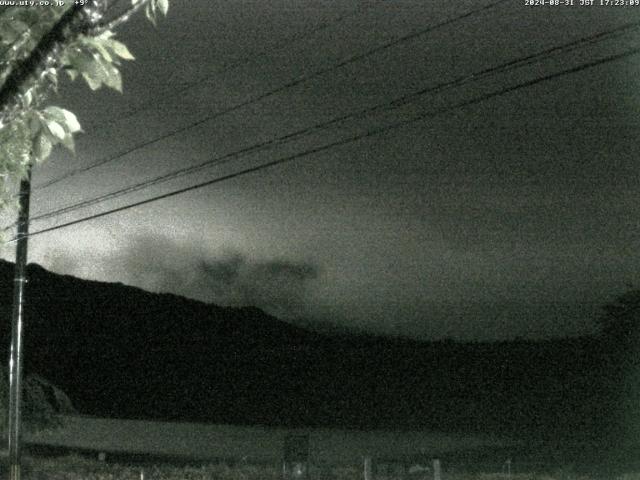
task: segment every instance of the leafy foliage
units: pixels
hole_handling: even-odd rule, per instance
[[[85,33],[71,31],[59,45],[45,59],[40,69],[19,86],[18,99],[19,111],[6,122],[0,121],[0,210],[16,205],[10,189],[28,173],[29,167],[35,162],[41,162],[47,159],[56,145],[62,145],[74,153],[74,135],[82,130],[80,124],[73,113],[61,107],[45,105],[50,92],[57,92],[59,71],[65,70],[72,81],[81,76],[93,91],[103,86],[122,92],[121,61],[135,59],[126,46],[114,38],[115,34],[107,29],[90,30]],[[66,2],[67,6],[42,8],[11,7],[0,10],[0,84],[4,89],[7,81],[17,69],[23,68],[24,63],[74,2]],[[62,393],[44,380],[37,377],[31,377],[26,380],[24,388],[24,414],[27,426],[36,429],[52,426],[61,404],[67,410],[71,409],[70,403]],[[144,5],[149,19],[155,24],[158,11],[166,16],[169,0],[132,0],[132,9]],[[0,417],[6,417],[8,393],[7,374],[0,369]],[[0,418],[0,430],[6,423],[6,418]],[[1,112],[6,105],[0,105]]]
[[[0,82],[4,82],[7,76],[18,61],[24,60],[35,47],[40,40],[52,27],[64,12],[65,8],[58,7],[42,8],[11,7],[2,12],[0,16]]]
[[[65,71],[72,81],[81,77],[93,91],[104,86],[122,92],[123,84],[120,68],[122,61],[134,60],[133,56],[124,43],[117,40],[113,31],[106,29],[95,29],[85,33],[71,34],[51,58],[47,58],[47,66],[37,75],[33,76],[20,87],[19,98],[20,109],[18,114],[5,124],[0,123],[0,208],[6,208],[13,205],[9,192],[12,186],[24,177],[32,163],[44,161],[49,156],[56,145],[61,145],[74,152],[74,135],[81,131],[79,122],[72,112],[56,106],[45,106],[50,93],[57,92],[59,71]],[[0,12],[0,85],[4,85],[11,72],[30,56],[40,41],[53,27],[73,2],[66,2],[67,6],[44,8],[10,7]],[[147,18],[155,24],[158,14],[166,15],[169,7],[168,0],[131,0],[131,11],[144,6]]]
[[[148,2],[145,6],[145,14],[148,19],[156,26],[158,12],[159,12],[166,16],[168,12],[169,4],[168,0],[156,0]],[[139,4],[143,0],[133,0],[133,4]]]
[[[114,34],[109,30],[96,37],[81,36],[78,40],[67,47],[62,55],[61,60],[70,78],[74,80],[80,75],[92,90],[96,90],[103,85],[116,90],[122,93],[122,78],[118,68],[122,60],[134,60],[133,56],[124,44],[114,39]]]

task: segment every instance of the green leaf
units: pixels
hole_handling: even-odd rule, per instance
[[[97,38],[102,38],[107,39],[111,38],[116,35],[115,34],[112,30],[105,30],[96,37]]]
[[[135,58],[131,53],[125,44],[116,40],[110,39],[104,44],[109,48],[110,48],[115,55],[126,60],[134,60]]]
[[[56,143],[56,141],[62,141],[67,134],[65,130],[62,125],[55,121],[51,120],[47,120],[46,125],[48,132],[51,134],[53,142],[51,143]]]
[[[155,4],[153,0],[151,0],[146,4],[145,9],[145,15],[150,22],[155,26],[157,26],[156,19],[156,8]]]
[[[89,51],[85,48],[76,47],[67,51],[67,58],[70,65],[76,70],[81,73],[83,77],[91,89],[95,90],[99,88],[103,82],[101,75],[101,70],[98,64],[99,56]]]
[[[117,67],[112,64],[108,62],[102,61],[98,62],[100,69],[100,76],[102,81],[105,85],[122,93],[122,78],[120,73]]]
[[[66,68],[65,70],[68,75],[72,81],[75,81],[79,74],[78,70],[77,70],[73,68]]]
[[[33,101],[33,88],[29,89],[19,96],[22,106],[24,109],[28,109],[31,105]]]
[[[110,72],[105,81],[105,84],[109,87],[123,94],[123,84],[121,74],[117,68],[113,67]]]
[[[52,144],[50,140],[44,132],[37,135],[35,141],[33,145],[33,154],[37,161],[42,161],[46,159],[50,155],[52,148]]]
[[[111,63],[107,61],[101,56],[97,54],[92,54],[89,62],[85,56],[78,56],[78,64],[82,64],[81,72],[91,89],[96,90],[103,84],[122,93],[122,79],[119,70]]]
[[[44,113],[51,118],[62,125],[67,132],[73,133],[81,131],[81,127],[78,121],[76,116],[71,112],[65,109],[55,106],[50,106],[44,109]]]
[[[70,151],[74,154],[75,154],[75,146],[73,136],[71,133],[67,133],[63,139],[61,139],[61,143]]]
[[[81,126],[75,114],[65,109],[60,109],[64,115],[65,119],[65,123],[68,131],[74,133],[82,131]]]
[[[2,39],[2,43],[6,45],[10,45],[15,41],[18,34],[12,27],[10,23],[5,23],[3,22],[0,26],[0,38]]]
[[[44,74],[45,77],[50,81],[53,86],[55,91],[57,92],[58,86],[58,79],[57,72],[56,68],[51,68],[47,69]]]
[[[15,41],[29,30],[29,25],[23,21],[16,18],[11,18],[0,22],[0,42],[6,45],[9,45],[15,42]]]
[[[113,62],[113,58],[111,54],[104,44],[104,40],[99,40],[94,38],[90,38],[90,43],[105,60],[109,62]]]
[[[168,14],[169,4],[168,0],[157,0],[157,4],[158,8],[165,17]]]
[[[61,124],[66,123],[66,120],[63,111],[60,107],[52,106],[44,108],[43,112],[45,116]]]
[[[20,35],[25,32],[27,32],[30,28],[28,24],[23,21],[19,20],[13,20],[12,24],[12,28]]]
[[[84,78],[91,90],[95,90],[99,89],[102,84],[102,82],[101,81],[96,79],[90,75],[84,72],[83,71],[82,76]]]

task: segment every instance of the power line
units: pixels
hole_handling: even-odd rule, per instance
[[[246,155],[284,144],[318,130],[325,129],[348,120],[362,117],[383,109],[398,108],[426,94],[434,93],[458,86],[474,82],[542,60],[552,54],[574,50],[586,43],[590,44],[612,38],[622,32],[640,26],[640,22],[633,22],[610,30],[586,36],[559,46],[554,46],[526,56],[510,60],[499,65],[491,67],[444,82],[418,90],[395,99],[372,106],[359,111],[350,113],[268,140],[237,150],[192,166],[183,168],[86,200],[72,204],[32,217],[31,221],[42,220],[100,203],[193,173],[214,165],[219,165]]]
[[[472,105],[527,87],[611,62],[635,55],[640,53],[640,47],[622,52],[541,77],[530,80],[470,99],[452,106],[429,112],[423,113],[412,118],[397,122],[391,125],[370,130],[364,133],[339,140],[295,154],[206,181],[112,209],[30,233],[29,237],[42,234],[75,225],[164,199],[208,186],[251,173],[296,160],[303,157],[324,151],[409,125],[415,122],[443,114],[456,109]],[[7,243],[14,243],[18,238],[14,238]]]
[[[349,18],[361,13],[367,9],[372,7],[372,5],[361,5],[352,11],[341,16],[332,21],[325,21],[316,27],[304,32],[292,35],[282,41],[277,43],[268,50],[265,50],[254,55],[248,55],[241,58],[224,67],[220,71],[202,76],[198,79],[184,82],[183,86],[169,93],[168,97],[174,97],[191,89],[195,86],[199,86],[204,82],[214,78],[217,75],[221,75],[232,71],[245,65],[254,62],[257,58],[267,57],[275,51],[299,42],[307,37],[312,36],[344,21]],[[153,100],[142,103],[138,108],[130,110],[122,115],[116,120],[106,122],[106,126],[132,117],[140,113],[157,107],[159,105]],[[89,126],[88,130],[96,127],[98,124]],[[175,82],[166,84],[175,86]],[[101,127],[105,126],[105,123],[100,123]]]
[[[400,37],[384,44],[348,58],[334,65],[320,69],[300,77],[276,88],[204,117],[200,119],[166,133],[140,143],[88,166],[72,170],[65,174],[35,187],[34,190],[40,190],[49,187],[66,179],[120,159],[133,152],[184,132],[217,118],[263,100],[301,84],[319,76],[363,59],[397,45],[426,34],[437,29],[454,23],[502,4],[510,0],[499,0],[489,4],[425,28]]]
[[[43,183],[34,187],[34,190],[44,189],[70,177],[93,169],[116,160],[132,152],[149,145],[170,137],[218,117],[254,102],[249,101],[249,103],[240,104],[205,117],[191,124],[150,141],[139,144],[130,149],[122,151],[114,155],[101,160],[91,165],[72,170],[58,178]],[[220,75],[226,73],[242,66],[260,57],[269,55],[273,51],[287,46],[294,43],[307,36],[313,35],[345,20],[350,17],[362,12],[364,6],[340,17],[332,22],[326,22],[311,30],[302,34],[293,36],[281,42],[271,49],[271,52],[267,51],[262,52],[255,56],[246,56],[215,74]],[[187,82],[180,88],[170,95],[174,96],[189,90],[195,85],[199,85],[204,81],[208,79],[213,78],[214,74],[210,74],[191,82]],[[147,103],[142,108],[134,110],[118,118],[117,121],[129,118],[141,112],[157,107],[157,103],[152,101]]]

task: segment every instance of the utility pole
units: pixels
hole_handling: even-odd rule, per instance
[[[11,330],[11,341],[9,365],[9,383],[8,442],[10,473],[10,480],[20,480],[21,450],[20,446],[21,426],[22,371],[23,363],[23,324],[25,297],[25,285],[27,281],[26,271],[28,239],[30,193],[31,177],[31,168],[30,166],[27,175],[20,183],[19,200],[19,208],[16,239],[17,243],[14,277],[13,304]]]
[[[20,181],[19,204],[16,240],[16,261],[15,266],[9,366],[9,400],[8,425],[9,480],[21,480],[21,411],[23,367],[23,324],[25,297],[26,272],[31,181],[31,165],[26,176]],[[20,105],[18,94],[22,86],[28,78],[38,76],[48,67],[52,67],[51,60],[55,57],[70,34],[67,30],[75,32],[92,25],[93,17],[83,20],[82,15],[89,5],[93,8],[100,0],[89,0],[86,4],[78,2],[66,11],[48,33],[43,36],[28,57],[15,67],[0,88],[0,125],[10,121],[13,113]],[[78,23],[74,31],[74,23]]]
[[[148,5],[151,1],[160,2],[160,0],[140,0],[115,18],[108,22],[100,22],[109,7],[110,0],[78,0],[65,11],[49,32],[42,37],[27,58],[18,63],[11,71],[0,88],[0,128],[13,120],[23,106],[19,91],[30,78],[40,78],[47,68],[58,68],[56,59],[64,43],[81,34],[96,35],[104,31],[108,31],[127,21],[135,12]],[[20,480],[21,468],[21,416],[23,349],[23,325],[25,298],[26,273],[31,182],[31,166],[29,166],[25,178],[20,181],[19,208],[16,238],[16,261],[15,265],[9,370],[8,444],[10,473],[9,480]],[[165,14],[169,3],[165,0],[161,4]]]

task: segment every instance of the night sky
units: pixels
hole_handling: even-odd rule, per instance
[[[640,263],[638,248],[640,55],[633,55],[509,92],[283,164],[85,223],[31,238],[30,260],[59,273],[123,283],[227,305],[255,305],[284,318],[428,339],[445,338],[481,340],[521,337],[538,338],[594,333],[598,307],[636,281]],[[173,0],[169,14],[155,29],[141,14],[118,32],[137,59],[123,67],[124,94],[108,91],[91,92],[86,85],[65,80],[56,103],[76,112],[86,131],[78,138],[76,158],[61,149],[34,172],[33,216],[275,138],[436,85],[639,20],[640,7],[572,6],[525,6],[525,0],[509,0],[333,68],[345,60],[488,5],[491,1],[299,1],[289,0],[251,1]],[[280,146],[258,152],[109,201],[31,225],[35,231],[311,149],[452,106],[515,85],[638,48],[640,29],[630,28],[616,36],[543,58],[538,62],[418,98],[414,103],[341,123]],[[249,104],[42,190],[39,185],[241,103]],[[310,79],[271,95],[263,95],[308,75]]]

